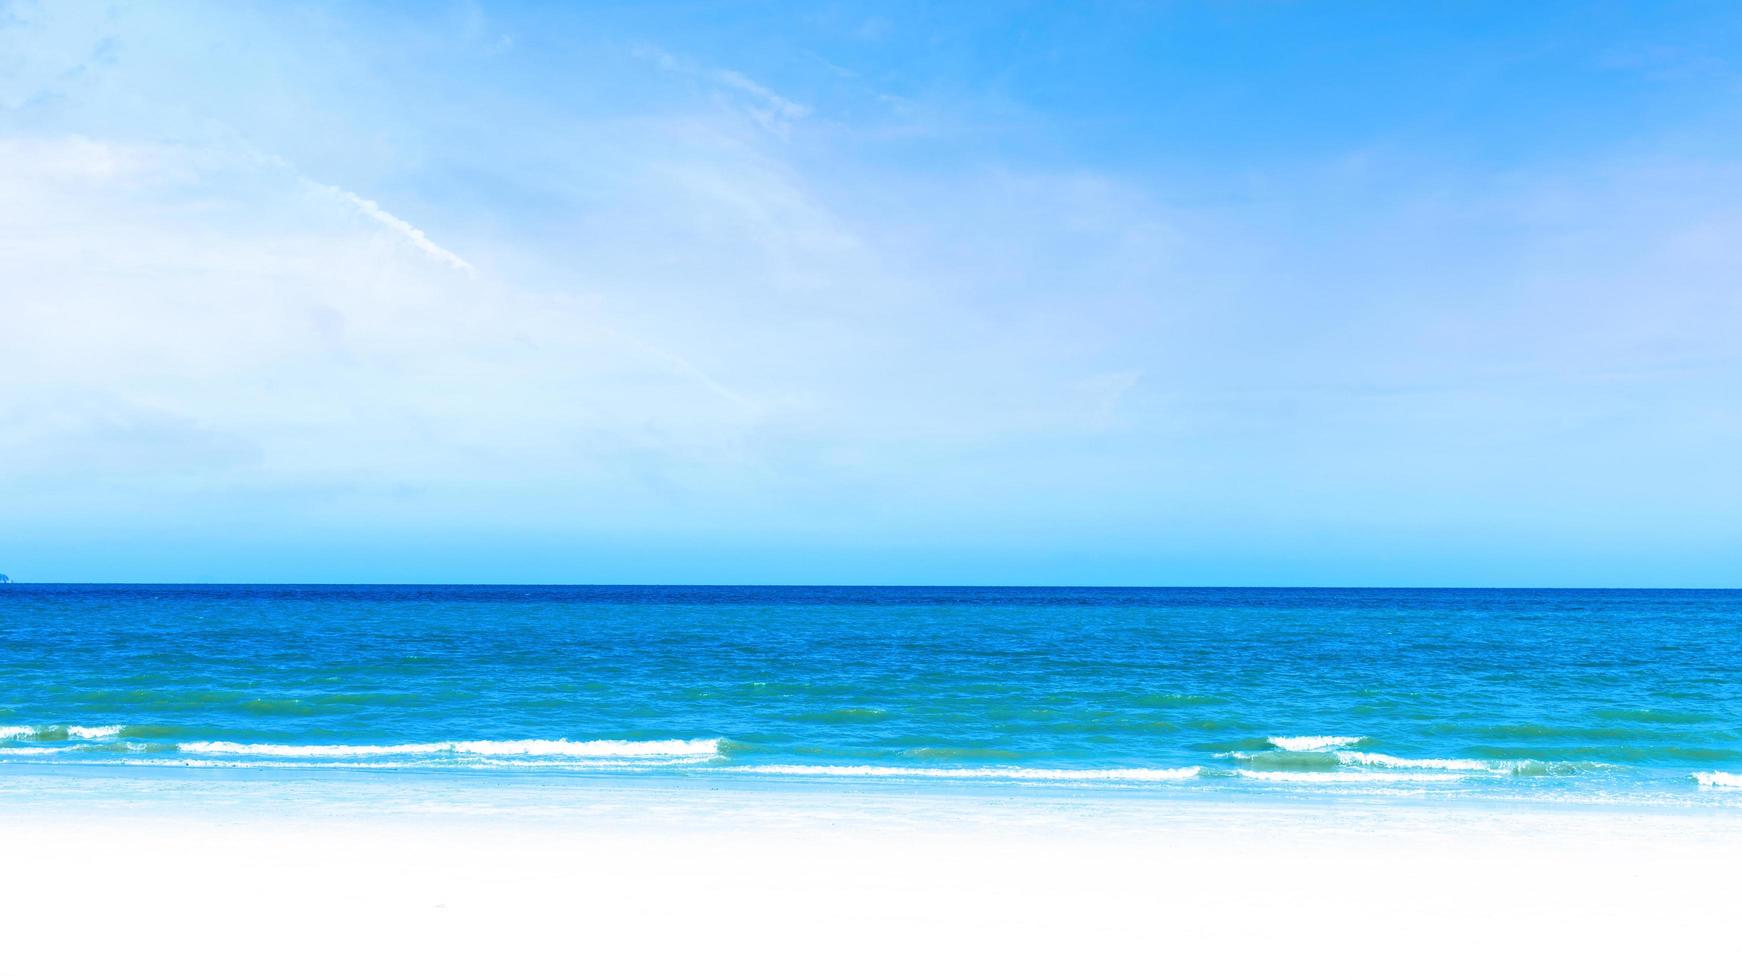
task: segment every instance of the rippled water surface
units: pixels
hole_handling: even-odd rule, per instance
[[[1417,788],[1435,792],[1723,794],[1742,785],[1742,593],[1693,591],[1231,590],[420,587],[0,586],[0,763],[39,764],[593,771],[770,779],[963,780],[1096,785],[1187,784],[1205,791],[1303,785]]]

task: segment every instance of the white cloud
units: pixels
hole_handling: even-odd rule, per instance
[[[354,495],[396,485],[431,488],[564,486],[620,502],[632,491],[616,474],[625,465],[707,470],[732,453],[739,434],[759,416],[758,404],[583,299],[449,269],[471,267],[380,208],[363,209],[354,195],[309,182],[258,155],[84,139],[0,143],[0,187],[9,195],[0,213],[0,420],[0,450],[16,464],[0,470],[0,493],[27,510],[105,509],[154,499],[166,507],[189,487],[176,474],[199,473],[202,493],[295,495],[298,487],[336,487]],[[364,226],[348,217],[361,209],[374,220]]]
[[[380,207],[376,202],[340,188],[316,184],[322,190],[336,195],[366,216],[401,235],[419,250],[456,270],[470,274],[475,272],[474,267],[459,256],[435,243],[419,228]]]

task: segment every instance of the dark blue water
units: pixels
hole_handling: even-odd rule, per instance
[[[954,779],[1097,783],[1187,782],[1200,787],[1299,785],[1417,787],[1446,792],[1720,792],[1742,772],[1742,592],[1724,591],[843,588],[0,586],[0,760],[8,764],[597,770],[731,775],[735,778]]]

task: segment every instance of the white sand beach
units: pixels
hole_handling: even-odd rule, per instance
[[[0,924],[6,934],[0,976],[380,976],[872,976],[876,975],[1495,976],[1721,975],[1738,967],[1737,921],[1742,921],[1742,815],[1731,809],[1616,810],[1596,807],[1503,811],[1357,803],[1305,806],[1136,802],[1107,807],[995,799],[865,797],[681,789],[567,815],[386,812],[372,816],[207,808],[195,814],[156,804],[61,812],[40,806],[13,808],[0,844]]]

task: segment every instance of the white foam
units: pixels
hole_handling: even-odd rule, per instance
[[[869,778],[927,778],[1067,782],[1159,782],[1192,779],[1199,775],[1201,767],[1098,769],[1040,769],[1015,767],[945,768],[898,767],[866,765],[792,765],[770,764],[729,768],[720,771],[772,775]],[[649,766],[679,765],[697,760],[680,757],[603,757],[560,759],[471,756],[457,758],[458,764],[467,769],[542,768],[616,770]],[[160,756],[105,759],[103,764],[231,769],[294,769],[323,764],[313,760],[333,756],[304,756],[297,758],[213,758]],[[347,769],[400,769],[430,760],[410,758],[397,761],[341,756],[341,761],[324,764]],[[0,753],[41,754],[67,751],[67,747],[10,750],[0,749]],[[306,746],[301,748],[404,748],[399,746]],[[274,753],[256,753],[265,757]]]
[[[242,743],[223,741],[201,741],[182,743],[177,746],[179,752],[200,755],[236,755],[317,759],[452,755],[489,757],[519,756],[626,759],[679,759],[704,760],[718,756],[721,739],[710,739],[630,741],[618,740],[570,741],[566,739],[478,740],[380,745],[294,745],[274,743]]]
[[[0,756],[32,756],[58,754],[69,751],[72,747],[63,745],[57,746],[20,746],[0,747]]]
[[[1328,783],[1410,782],[1445,781],[1464,779],[1463,774],[1448,772],[1410,771],[1397,772],[1365,770],[1309,772],[1241,769],[1236,771],[1240,776],[1274,782]]]
[[[865,765],[815,765],[768,764],[736,767],[729,771],[777,775],[843,777],[896,777],[1017,780],[1022,781],[1105,781],[1138,782],[1175,781],[1198,777],[1202,767],[1147,768],[1047,769],[1016,767],[936,768]]]
[[[1701,787],[1710,788],[1742,788],[1742,774],[1715,771],[1693,772],[1693,777]]]
[[[707,739],[634,741],[622,740],[600,740],[573,742],[567,740],[463,741],[452,743],[453,751],[463,754],[494,756],[506,755],[626,758],[711,758],[719,755],[720,738]]]
[[[1276,748],[1286,751],[1307,752],[1321,751],[1354,745],[1364,740],[1362,736],[1287,736],[1285,737],[1270,737],[1266,740]]]
[[[1367,766],[1396,769],[1411,769],[1469,771],[1509,771],[1520,763],[1501,763],[1469,759],[1421,759],[1397,757],[1383,754],[1351,751],[1336,752],[1337,760],[1343,765]]]
[[[67,732],[71,737],[83,739],[100,739],[114,737],[122,731],[123,725],[108,725],[106,726],[67,726]]]
[[[64,727],[65,733],[72,738],[85,739],[100,739],[114,737],[122,731],[122,725],[90,726],[69,725]],[[0,739],[12,739],[44,734],[61,728],[63,726],[33,726],[10,725],[0,727]]]
[[[426,758],[411,758],[388,760],[348,758],[336,761],[317,761],[312,759],[232,758],[207,758],[159,755],[144,757],[110,757],[89,764],[197,768],[240,769],[284,769],[403,770],[431,765],[433,760]],[[680,758],[614,759],[603,758],[558,760],[554,759],[473,757],[451,757],[441,765],[445,769],[475,770],[498,769],[560,769],[568,771],[586,769],[618,771],[639,770],[651,767],[686,765],[697,760]]]

